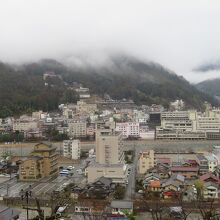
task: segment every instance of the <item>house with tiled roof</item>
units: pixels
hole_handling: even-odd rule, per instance
[[[199,177],[200,180],[204,182],[211,182],[216,183],[220,185],[220,179],[212,173],[210,172],[207,173]]]
[[[171,174],[180,174],[184,176],[185,176],[185,178],[189,179],[193,178],[197,178],[199,170],[199,167],[183,166],[174,166],[172,167],[171,168]]]

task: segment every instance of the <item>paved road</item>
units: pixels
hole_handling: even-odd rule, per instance
[[[128,180],[128,184],[126,189],[125,198],[126,200],[130,200],[134,198],[135,194],[135,190],[136,176],[136,167],[138,159],[138,155],[136,152],[135,155],[133,163],[129,165],[131,169],[130,176],[129,174]]]

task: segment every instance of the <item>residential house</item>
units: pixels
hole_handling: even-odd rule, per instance
[[[92,198],[100,198],[104,199],[114,190],[115,184],[113,184],[112,179],[103,177],[100,177],[98,180],[88,185],[82,193],[85,194],[86,194],[87,197]]]
[[[199,177],[201,181],[206,182],[211,182],[215,183],[220,184],[220,180],[219,177],[215,176],[213,173],[209,172]]]
[[[218,165],[218,161],[217,157],[213,154],[211,154],[204,157],[207,159],[208,163],[208,168],[210,172],[213,172],[214,171],[216,166]]]
[[[150,184],[151,181],[159,181],[160,180],[160,176],[158,174],[154,173],[150,173],[146,175],[145,176],[143,180],[143,184],[144,188],[147,188]]]
[[[197,155],[196,156],[196,160],[199,165],[199,174],[202,175],[208,172],[209,170],[208,161],[204,155],[200,154],[199,154]]]
[[[211,198],[215,198],[215,199],[219,198],[219,184],[217,183],[211,182],[211,181],[209,182],[205,182],[204,185],[203,191],[203,195],[205,199]]]
[[[151,173],[155,173],[159,175],[161,179],[162,178],[165,179],[170,177],[170,167],[165,164],[161,163],[158,163],[157,165],[152,168],[148,169],[148,171],[146,172]]]
[[[151,181],[150,181],[148,186],[147,189],[148,191],[155,192],[161,192],[162,191],[162,187],[161,182],[160,180],[153,180]]]
[[[215,167],[214,173],[219,179],[220,177],[220,165],[219,165]]]
[[[112,214],[124,214],[125,212],[130,213],[134,212],[133,211],[133,203],[132,201],[120,200],[112,200],[110,206],[112,210]]]
[[[170,198],[174,196],[179,195],[179,194],[182,188],[183,190],[185,186],[185,177],[179,174],[175,174],[171,176],[171,178],[162,183],[163,193],[164,198]]]
[[[199,170],[199,167],[195,167],[181,166],[175,166],[171,167],[171,174],[180,174],[184,176],[185,176],[185,178],[189,179],[193,178],[197,178]]]

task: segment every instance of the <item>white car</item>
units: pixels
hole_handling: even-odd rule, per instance
[[[74,169],[74,166],[69,166],[66,168],[70,170]]]

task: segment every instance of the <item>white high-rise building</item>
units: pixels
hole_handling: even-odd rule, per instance
[[[123,136],[127,138],[130,137],[138,137],[140,136],[140,132],[139,123],[135,122],[127,122],[123,123],[116,123],[116,129],[114,130],[121,132],[122,132]]]
[[[64,156],[75,160],[80,159],[80,153],[81,149],[80,142],[79,140],[64,140],[63,143],[63,154]]]

